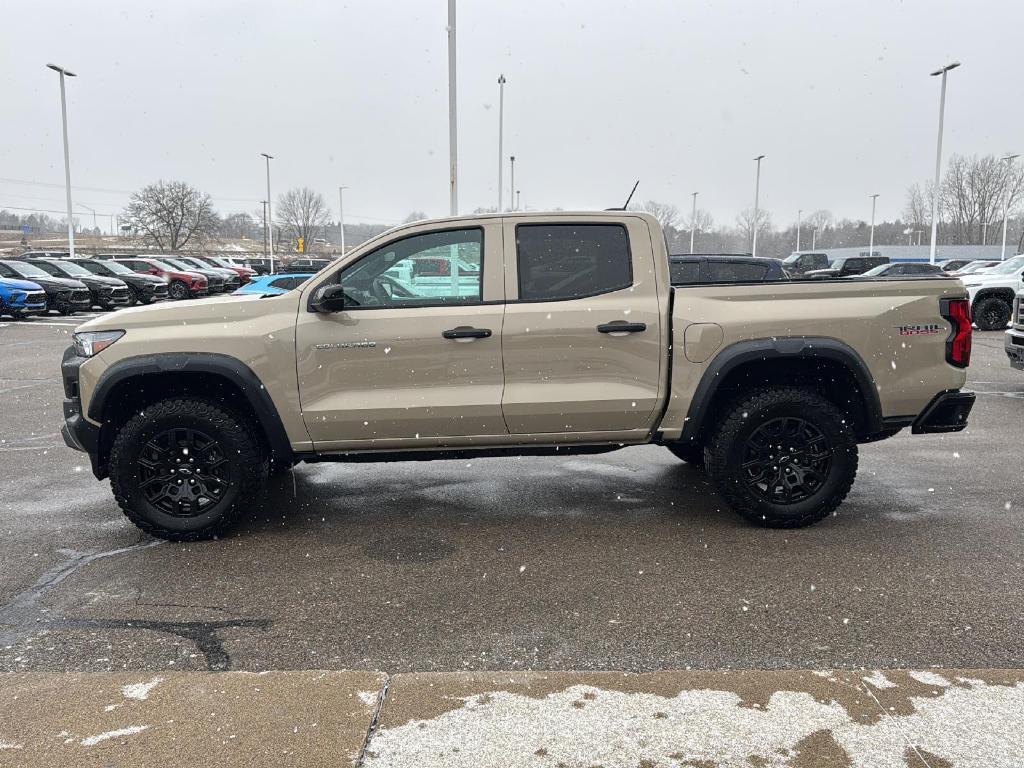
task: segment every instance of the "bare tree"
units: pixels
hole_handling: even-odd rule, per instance
[[[706,232],[710,230],[714,227],[714,220],[712,215],[707,211],[703,209],[698,209],[695,216],[691,213],[683,223],[683,230],[687,231],[694,230],[698,232]]]
[[[906,201],[903,215],[908,224],[916,228],[921,228],[930,223],[931,212],[931,184],[924,190],[920,184],[914,183],[907,191]]]
[[[129,204],[122,216],[122,221],[130,225],[133,231],[141,235],[145,241],[163,250],[176,251],[191,243],[200,243],[211,237],[216,231],[219,221],[209,196],[184,182],[176,181],[165,182],[161,180],[132,194]]]
[[[748,249],[752,247],[753,234],[754,228],[754,213],[753,209],[744,209],[736,218],[737,226],[744,238],[744,247]],[[757,214],[757,230],[759,239],[766,233],[773,231],[773,227],[770,214],[765,209],[758,209]]]
[[[291,233],[296,240],[303,239],[306,251],[313,250],[315,237],[322,232],[328,221],[329,211],[326,201],[321,194],[306,187],[292,189],[278,197],[275,210],[278,227]]]
[[[674,205],[666,203],[661,203],[653,200],[649,200],[642,203],[632,205],[629,209],[649,213],[655,217],[664,229],[677,229],[680,219],[680,215],[678,207]]]
[[[403,220],[402,224],[408,223],[412,223],[418,221],[424,220],[428,218],[426,213],[422,211],[413,211]]]

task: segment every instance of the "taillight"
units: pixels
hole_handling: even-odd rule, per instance
[[[940,302],[940,312],[953,326],[952,331],[946,342],[946,361],[955,367],[964,368],[968,367],[970,361],[973,331],[969,299],[945,299]]]

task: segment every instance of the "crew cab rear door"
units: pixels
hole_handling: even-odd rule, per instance
[[[542,435],[547,442],[582,441],[594,433],[627,435],[651,429],[664,391],[662,380],[667,364],[668,337],[662,318],[667,314],[668,284],[658,290],[651,231],[643,216],[573,218],[552,216],[508,217],[504,223],[506,308],[502,341],[505,382],[501,411],[512,435]],[[658,255],[668,264],[660,239]]]

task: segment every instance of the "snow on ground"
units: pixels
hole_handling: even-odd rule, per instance
[[[813,749],[812,741],[829,738],[846,755],[850,768],[906,768],[908,755],[930,755],[956,766],[984,766],[988,768],[1018,768],[1024,749],[1024,683],[1006,687],[971,679],[929,698],[912,697],[913,711],[908,714],[886,713],[869,722],[852,716],[840,703],[816,701],[808,692],[774,691],[765,707],[745,706],[735,692],[715,690],[686,690],[670,698],[647,693],[606,690],[579,684],[541,698],[500,691],[470,696],[461,707],[429,720],[416,720],[376,732],[369,745],[367,765],[465,768],[572,765],[600,765],[605,768],[680,765],[712,765],[722,768],[778,768],[795,765],[801,749]]]

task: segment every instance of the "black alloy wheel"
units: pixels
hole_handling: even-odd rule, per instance
[[[170,429],[160,432],[145,444],[137,460],[139,479],[138,488],[150,504],[166,514],[178,517],[192,517],[207,513],[223,500],[232,480],[229,461],[219,442],[204,432],[191,428],[183,427]]]
[[[745,481],[753,494],[766,501],[782,505],[795,504],[811,497],[822,488],[831,467],[832,447],[826,435],[809,421],[796,417],[778,417],[765,422],[749,435],[744,445],[742,469]]]

